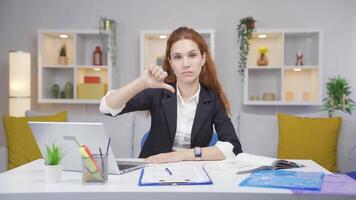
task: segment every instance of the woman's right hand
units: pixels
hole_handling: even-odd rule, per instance
[[[144,73],[141,75],[141,79],[145,82],[145,85],[149,88],[161,88],[166,89],[173,93],[175,93],[175,89],[170,85],[164,82],[165,79],[168,75],[169,74],[160,67],[155,65],[149,65],[144,69]]]

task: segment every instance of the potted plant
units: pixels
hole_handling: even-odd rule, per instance
[[[60,49],[60,53],[59,57],[58,62],[60,65],[66,65],[68,64],[68,60],[66,48],[65,44],[63,44]]]
[[[58,145],[57,145],[53,143],[51,147],[46,145],[46,150],[43,157],[45,161],[45,170],[46,178],[47,182],[52,182],[50,183],[56,182],[60,182],[61,178],[61,175],[63,167],[61,164],[62,159],[63,161],[64,155],[64,150],[62,146]]]
[[[240,23],[237,27],[238,35],[238,39],[240,60],[238,64],[238,71],[242,77],[245,77],[245,72],[247,60],[247,56],[249,51],[249,39],[253,38],[252,37],[252,34],[255,30],[255,24],[256,20],[252,17],[251,16],[247,16],[247,17],[240,19]]]
[[[352,110],[356,107],[355,103],[352,99],[348,98],[351,93],[351,88],[347,80],[339,76],[331,78],[330,77],[327,83],[327,97],[323,99],[324,103],[324,107],[326,111],[327,109],[330,117],[334,116],[333,115],[335,110],[339,110],[343,112],[348,112],[346,113],[352,114]]]

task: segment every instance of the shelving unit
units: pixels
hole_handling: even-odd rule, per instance
[[[173,30],[142,30],[140,38],[140,72],[142,73],[145,66],[151,64],[162,65],[163,60],[165,53],[166,45],[169,35]],[[202,30],[197,30],[203,37],[207,43],[210,50],[213,58],[214,58],[215,41],[215,34],[214,30],[208,29]]]
[[[247,67],[244,88],[244,105],[322,105],[322,89],[321,85],[322,65],[322,33],[318,30],[257,30],[250,41],[250,50],[247,59]],[[267,46],[268,50],[266,54],[269,61],[268,66],[257,66],[257,60],[259,56],[258,48]],[[297,60],[296,55],[299,50],[303,55],[303,65],[297,65]]]
[[[103,65],[93,65],[93,52],[96,46],[99,46],[103,52],[103,49],[101,39],[106,38],[106,34],[100,35],[99,30],[38,30],[38,103],[57,103],[80,104],[95,104],[100,103],[101,98],[112,85],[111,74],[112,67],[110,64],[108,55],[102,55]],[[73,86],[72,99],[67,96],[63,98],[54,96],[50,88],[55,84],[59,85],[61,91],[64,91],[66,83],[70,82]],[[66,46],[68,60],[68,64],[61,65],[58,60],[60,49],[62,45]],[[100,83],[85,83],[83,78],[88,76],[95,77]]]

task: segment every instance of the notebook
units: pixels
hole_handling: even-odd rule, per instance
[[[235,160],[230,162],[236,169],[236,174],[240,174],[249,173],[261,170],[270,170],[285,169],[296,168],[305,167],[302,165],[291,161],[279,159],[263,156],[253,154],[245,153],[241,153],[236,156]]]
[[[29,124],[35,139],[43,155],[46,145],[50,145],[54,142],[57,144],[62,145],[65,151],[65,156],[62,162],[64,170],[71,171],[81,171],[82,167],[82,160],[76,143],[72,141],[64,140],[62,136],[75,136],[78,142],[87,145],[92,154],[99,153],[99,147],[105,151],[108,143],[108,137],[102,123],[66,122],[29,122]],[[108,151],[109,173],[112,174],[123,174],[143,167],[148,163],[141,159],[116,159],[111,147],[110,146]]]

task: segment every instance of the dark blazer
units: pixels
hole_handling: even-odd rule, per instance
[[[171,152],[176,132],[177,120],[177,94],[164,89],[146,89],[135,96],[129,101],[127,103],[123,110],[118,115],[129,112],[143,110],[149,110],[151,115],[151,126],[148,137],[143,146],[139,158],[145,158],[160,153]],[[192,129],[191,138],[191,148],[196,147],[207,147],[211,139],[213,132],[213,125],[215,125],[215,129],[217,133],[219,141],[226,141],[231,143],[234,147],[233,151],[236,155],[242,151],[241,146],[230,118],[226,115],[224,107],[217,94],[213,91],[201,86],[200,94]],[[171,85],[176,89],[176,84]]]

